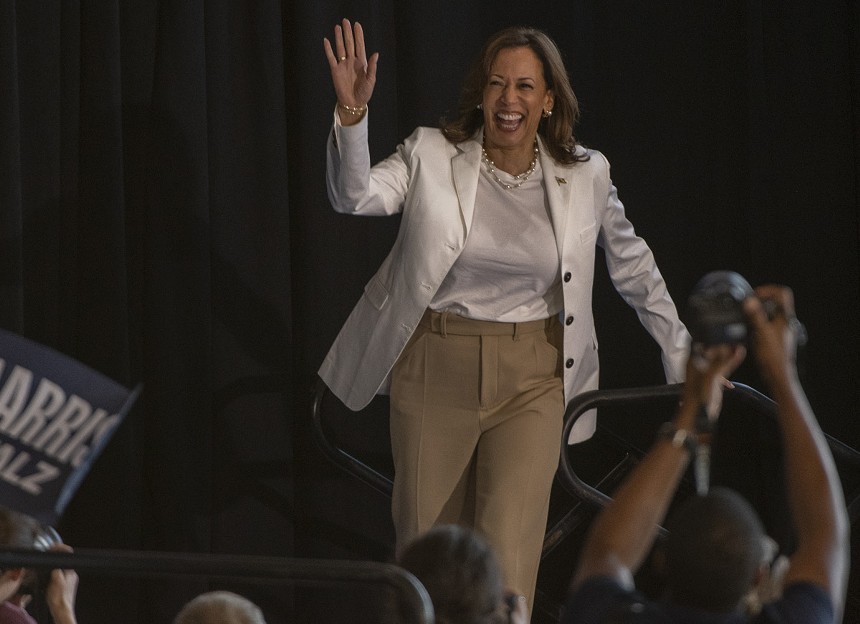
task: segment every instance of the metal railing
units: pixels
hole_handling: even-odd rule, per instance
[[[625,389],[597,390],[585,392],[573,398],[568,405],[565,413],[558,472],[557,477],[564,488],[572,495],[579,499],[600,507],[605,506],[611,499],[608,495],[583,481],[575,472],[570,460],[568,440],[572,429],[579,418],[588,410],[607,405],[620,406],[636,404],[655,399],[668,397],[672,398],[680,396],[682,384]]]
[[[571,463],[567,441],[571,430],[580,416],[590,409],[606,406],[618,407],[640,404],[666,399],[680,399],[683,384],[664,385],[622,389],[595,390],[579,394],[569,403],[565,412],[563,433],[560,443],[560,459],[557,478],[566,491],[579,500],[600,507],[605,506],[611,499],[608,494],[584,482],[576,473]],[[380,472],[332,442],[325,430],[322,405],[327,392],[324,382],[318,377],[314,393],[312,409],[314,436],[321,450],[333,463],[379,492],[391,497],[392,481],[390,477]],[[725,389],[724,396],[739,406],[769,417],[776,417],[776,405],[774,401],[754,388],[738,382],[733,382],[734,387]],[[855,467],[860,473],[860,452],[828,435],[824,434],[836,461],[841,465]],[[555,545],[563,535],[559,534],[559,527],[550,527],[544,549],[545,553]],[[848,497],[849,512],[852,522],[860,516],[860,496]],[[617,468],[629,467],[630,461],[623,461]],[[668,413],[666,419],[671,418],[673,414]]]
[[[349,561],[192,553],[152,552],[121,550],[98,550],[81,548],[72,553],[29,551],[25,550],[0,550],[0,568],[23,567],[38,569],[73,569],[78,572],[91,571],[127,577],[146,578],[162,578],[168,576],[201,577],[222,580],[249,580],[257,582],[280,582],[306,586],[364,583],[387,586],[394,590],[410,621],[422,624],[433,624],[434,618],[432,603],[423,585],[409,572],[395,565],[366,561]]]
[[[567,442],[570,432],[578,419],[588,410],[604,406],[623,406],[661,399],[680,399],[683,384],[672,384],[663,386],[589,391],[574,397],[566,409],[557,477],[564,488],[572,495],[599,507],[605,506],[611,499],[607,494],[584,482],[576,473],[571,463]],[[778,405],[771,399],[757,390],[745,384],[733,382],[733,388],[724,389],[724,402],[732,401],[735,407],[745,408],[770,418],[776,418]],[[825,438],[837,464],[860,473],[860,452],[825,433]],[[851,521],[856,520],[860,511],[860,495],[848,493],[847,502]],[[667,414],[666,419],[670,418],[675,414]]]
[[[320,449],[333,463],[359,479],[377,491],[389,497],[392,495],[393,485],[393,480],[331,442],[323,422],[323,402],[328,393],[327,387],[321,378],[317,378],[312,405],[312,417],[314,437]]]

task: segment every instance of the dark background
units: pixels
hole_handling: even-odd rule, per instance
[[[67,542],[77,547],[387,559],[392,535],[386,498],[337,470],[317,451],[309,434],[310,400],[316,367],[396,234],[397,219],[362,219],[334,214],[324,191],[324,148],[335,102],[321,43],[343,15],[363,22],[370,50],[381,52],[377,90],[370,106],[371,150],[374,160],[384,157],[418,124],[432,125],[454,108],[463,71],[486,37],[504,26],[523,23],[547,30],[563,52],[584,115],[578,137],[606,154],[630,218],[651,246],[679,309],[699,277],[714,269],[736,270],[754,284],[775,280],[794,287],[798,312],[811,335],[805,359],[805,387],[826,432],[859,447],[858,399],[860,304],[860,175],[860,9],[854,0],[601,2],[597,0],[441,2],[386,0],[375,2],[0,0],[0,326],[56,348],[129,386],[143,382],[143,394],[77,494],[59,527]],[[662,383],[658,350],[598,268],[595,305],[604,388]],[[167,622],[186,598],[209,585],[83,578],[77,605],[81,622]],[[386,465],[386,400],[378,398],[363,414],[349,414],[333,399],[327,406],[356,450]],[[279,588],[247,588],[273,621],[323,621],[328,608],[318,613]],[[735,378],[755,384],[754,372],[743,367]]]

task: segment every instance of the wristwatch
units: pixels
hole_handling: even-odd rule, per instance
[[[673,422],[667,422],[662,425],[658,431],[657,438],[669,440],[674,448],[684,448],[691,454],[695,453],[697,445],[697,434],[687,429],[678,429]]]

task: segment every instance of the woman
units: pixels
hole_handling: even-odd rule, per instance
[[[388,158],[371,168],[367,141],[368,105],[375,84],[378,53],[367,59],[362,28],[345,20],[324,44],[338,101],[328,146],[327,179],[329,198],[336,211],[364,215],[403,214],[393,248],[347,320],[319,371],[334,394],[353,410],[363,409],[376,393],[391,393],[391,434],[395,468],[393,511],[398,547],[437,524],[454,522],[473,526],[486,537],[500,557],[508,585],[528,596],[531,609],[566,401],[598,384],[598,359],[591,305],[595,244],[604,247],[611,280],[661,347],[668,382],[682,381],[689,340],[648,246],[633,230],[609,177],[609,167],[603,155],[577,145],[572,131],[579,110],[557,47],[543,32],[525,28],[507,29],[490,38],[464,84],[457,118],[440,129],[419,128]],[[580,419],[571,441],[586,440],[594,430],[594,419]]]

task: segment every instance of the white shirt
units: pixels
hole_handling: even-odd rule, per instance
[[[446,310],[471,319],[509,322],[520,322],[543,319],[558,313],[563,305],[559,274],[559,258],[543,182],[543,174],[538,160],[534,172],[520,187],[505,190],[482,163],[471,226],[463,251],[446,276],[429,306],[435,310]],[[497,174],[505,183],[516,183],[516,178],[497,169]]]

